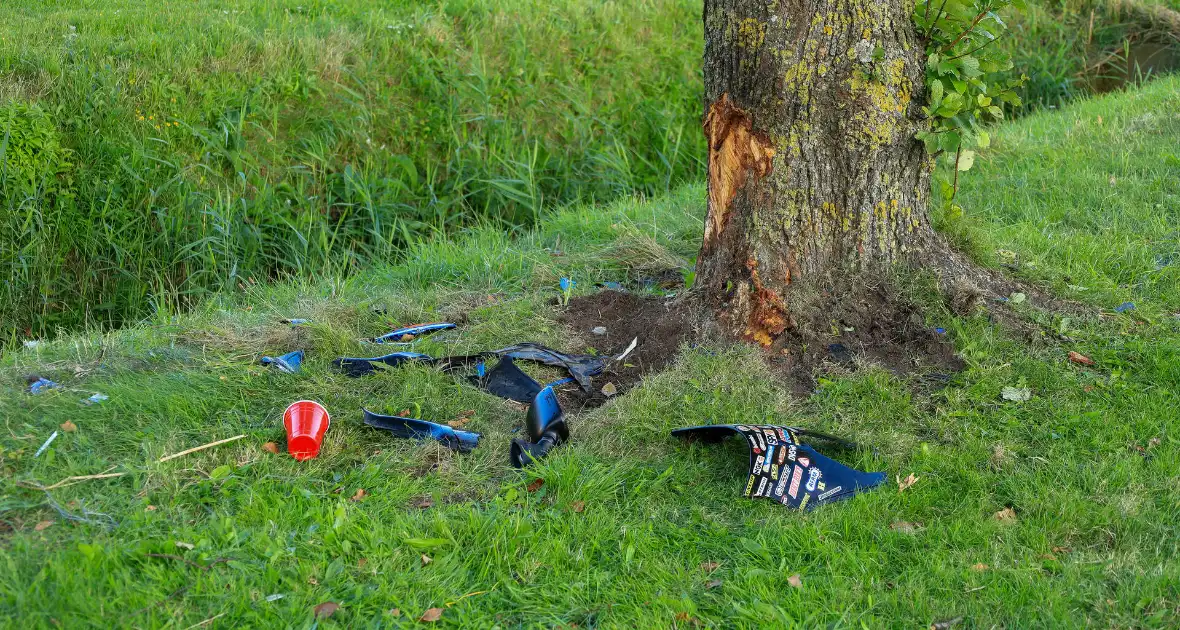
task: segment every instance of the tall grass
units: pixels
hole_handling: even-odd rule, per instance
[[[50,120],[51,140],[68,150],[55,160],[73,165],[65,171],[13,160],[1,177],[0,321],[8,337],[46,334],[87,321],[116,325],[156,308],[178,308],[209,292],[288,275],[336,275],[397,254],[411,244],[480,223],[512,228],[532,224],[544,207],[635,193],[658,194],[701,176],[699,0],[642,0],[624,3],[586,0],[446,0],[439,2],[373,3],[366,0],[166,0],[149,5],[129,0],[14,1],[0,8],[0,118],[25,131],[37,120]]]

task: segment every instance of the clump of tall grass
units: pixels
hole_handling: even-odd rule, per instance
[[[333,276],[396,257],[414,243],[475,225],[528,226],[548,207],[636,193],[657,194],[701,177],[699,0],[649,0],[608,4],[589,0],[452,0],[379,6],[365,0],[286,2],[226,0],[214,10],[203,3],[165,0],[150,7],[127,0],[66,12],[19,0],[4,16],[6,37],[0,39],[0,103],[19,129],[48,126],[66,157],[8,174],[0,192],[5,219],[0,240],[0,330],[36,336],[88,322],[112,326],[154,311],[180,309],[206,294],[283,276]]]

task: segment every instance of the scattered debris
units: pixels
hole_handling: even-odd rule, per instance
[[[262,449],[275,455],[279,454],[279,451],[277,443],[272,441],[269,441],[263,444]]]
[[[608,397],[612,397],[616,395],[618,391],[616,387],[612,382],[607,382],[601,389],[602,394]]]
[[[971,570],[978,572],[986,571],[990,567],[984,563],[978,563],[971,566]]]
[[[895,478],[899,489],[899,493],[907,489],[916,483],[920,478],[911,473],[904,479],[900,479],[899,476]]]
[[[109,399],[109,396],[100,393],[96,393],[91,396],[83,401],[85,404],[89,405],[98,404]]]
[[[285,373],[296,373],[300,371],[302,362],[304,357],[304,351],[298,350],[277,357],[263,356],[260,362],[264,365],[277,367],[281,371]]]
[[[408,343],[419,337],[435,332],[457,328],[457,324],[445,322],[419,324],[403,327],[372,339],[373,343],[381,344],[392,343]]]
[[[531,494],[537,492],[544,484],[544,479],[540,478],[536,478],[526,486],[526,491]]]
[[[787,578],[788,583],[791,587],[796,588],[802,588],[802,582],[800,574],[793,574]]]
[[[523,403],[529,403],[543,387],[517,366],[511,357],[504,357],[497,364],[491,371],[481,370],[474,376],[469,376],[469,381],[474,385],[499,397]]]
[[[591,330],[592,334],[602,336],[606,335],[608,331],[607,327],[601,326],[597,326]]]
[[[1069,351],[1068,358],[1071,362],[1087,366],[1092,366],[1096,364],[1092,359],[1075,351]]]
[[[468,452],[478,446],[481,434],[459,430],[440,424],[419,419],[411,418],[400,415],[383,415],[374,413],[363,409],[364,423],[369,426],[388,431],[399,437],[415,439],[424,439],[429,438],[437,440],[449,448],[462,452]]]
[[[799,442],[799,436],[809,433],[797,428],[772,425],[708,425],[672,430],[673,436],[717,443],[735,433],[744,437],[750,450],[750,472],[744,495],[751,498],[763,497],[780,502],[786,506],[803,510],[847,498],[880,485],[886,478],[884,473],[865,473],[845,466],[820,454],[813,448]]]
[[[44,520],[37,523],[34,527],[34,532],[40,532],[54,525],[56,521]]]
[[[350,501],[357,502],[362,501],[369,494],[362,488],[358,488],[354,494],[354,495],[350,497]]]
[[[39,394],[47,390],[59,388],[60,384],[48,379],[41,377],[30,377],[29,381],[28,392],[31,394]]]
[[[1030,389],[1026,387],[1017,387],[1007,386],[1001,389],[1001,397],[1005,400],[1016,402],[1024,402],[1030,400],[1032,396],[1032,393]]]
[[[212,442],[167,456],[161,457],[157,463],[161,463],[187,455],[196,452],[245,438],[246,434],[241,434],[236,436]]]
[[[22,343],[24,348],[29,349],[35,349],[42,345],[43,342],[40,340],[24,340]]]
[[[77,426],[71,421],[67,420],[60,425],[61,430],[67,433],[71,433],[77,431]]]
[[[929,625],[929,630],[948,630],[962,622],[964,618],[961,616],[951,619],[933,622]]]
[[[269,603],[269,602],[273,602],[284,598],[286,596],[282,594],[272,594],[265,597],[265,601]]]
[[[315,401],[301,400],[293,403],[284,410],[283,419],[287,435],[288,451],[297,461],[304,461],[318,456],[324,436],[330,425],[330,415],[323,405]]]
[[[562,277],[559,282],[559,286],[562,294],[561,303],[562,306],[567,306],[571,297],[573,288],[576,284],[576,282],[568,278]]]
[[[569,430],[564,418],[564,414],[551,387],[545,387],[535,397],[526,414],[525,426],[529,441],[518,438],[513,440],[510,449],[510,463],[517,468],[522,468],[534,461],[544,458],[551,450],[569,439]]]
[[[426,354],[414,352],[396,352],[377,357],[365,358],[344,357],[335,359],[332,364],[335,369],[342,372],[351,377],[360,377],[373,373],[378,369],[377,365],[385,365],[391,367],[396,367],[408,361],[419,361],[427,363],[434,363],[434,359]]]
[[[58,437],[59,433],[58,431],[54,431],[45,441],[41,446],[35,453],[33,457],[36,458],[46,451],[52,442]]]
[[[293,327],[307,324],[311,323],[309,319],[292,318],[287,318],[279,320],[281,323],[289,325]]]
[[[711,590],[722,586],[723,581],[719,579],[715,579],[709,581],[705,584],[706,588]]]
[[[425,554],[421,554],[421,562],[422,566],[426,566],[432,562],[432,558]]]
[[[74,514],[64,509],[56,502],[48,491],[45,491],[46,500],[49,505],[53,509],[64,519],[82,523],[100,525],[109,530],[114,528],[117,524],[114,518],[107,514],[98,512],[94,512],[86,508],[83,502],[79,504],[82,512],[81,515]]]
[[[1124,313],[1131,310],[1135,310],[1136,306],[1134,302],[1125,302],[1112,309],[1117,313]]]

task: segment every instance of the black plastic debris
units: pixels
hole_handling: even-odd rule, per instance
[[[510,449],[510,463],[517,468],[522,468],[545,457],[553,448],[569,440],[569,432],[563,412],[551,387],[545,387],[535,397],[527,412],[525,426],[529,440],[517,438],[513,440]]]
[[[592,377],[598,375],[604,370],[608,357],[577,354],[567,354],[530,341],[492,351],[491,353],[499,356],[536,361],[551,366],[564,367],[585,391],[591,391]]]
[[[854,359],[852,354],[844,344],[838,343],[834,343],[828,345],[828,353],[835,362],[841,364],[850,364],[854,362]]]
[[[671,432],[673,436],[715,443],[735,434],[745,437],[750,450],[749,461],[750,473],[743,495],[751,498],[764,497],[792,508],[807,509],[847,498],[880,485],[885,481],[884,473],[866,473],[848,467],[822,455],[810,446],[798,442],[799,435],[809,435],[844,442],[838,438],[808,432],[797,428],[771,425],[710,425],[677,429]]]
[[[262,357],[261,362],[264,365],[276,367],[281,371],[285,373],[296,373],[300,371],[304,355],[303,350],[298,350],[283,355],[279,357],[274,357],[266,356]]]
[[[482,434],[454,429],[445,425],[418,419],[392,415],[385,415],[377,414],[363,409],[365,425],[388,431],[399,437],[415,439],[435,439],[449,448],[462,452],[468,452],[477,447]]]
[[[420,336],[443,330],[453,329],[457,327],[455,323],[441,322],[418,324],[400,328],[383,335],[376,337],[372,341],[379,344],[390,343],[408,343]]]
[[[396,367],[408,361],[415,361],[427,363],[434,363],[435,359],[426,354],[414,352],[396,352],[378,357],[362,358],[343,357],[335,359],[332,364],[334,368],[351,377],[358,377],[367,375],[377,371],[379,365],[384,365],[390,367]]]
[[[517,366],[511,357],[503,357],[493,369],[485,373],[467,377],[472,384],[493,394],[500,397],[522,403],[530,403],[542,389],[541,385]]]

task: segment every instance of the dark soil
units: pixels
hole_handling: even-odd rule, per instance
[[[836,372],[850,373],[865,363],[878,365],[900,376],[915,376],[918,385],[939,386],[965,367],[947,336],[927,326],[920,311],[887,286],[863,287],[826,293],[795,315],[796,326],[782,335],[768,350],[767,360],[794,394],[805,397],[814,391],[817,375]],[[595,391],[587,393],[578,388],[567,388],[561,393],[563,405],[570,411],[601,405],[609,398],[600,391],[605,384],[613,383],[620,395],[639,382],[644,374],[659,370],[672,361],[682,343],[698,338],[692,307],[683,300],[674,301],[610,290],[573,299],[558,318],[600,354],[618,354],[636,337],[639,345],[627,359],[594,380]],[[592,329],[605,326],[605,335],[595,335]]]
[[[571,299],[565,311],[560,314],[559,321],[573,329],[579,338],[586,340],[588,346],[575,351],[593,350],[599,354],[615,355],[625,350],[634,338],[638,340],[636,348],[620,363],[612,363],[604,373],[594,379],[595,391],[585,392],[576,387],[565,388],[561,395],[563,406],[569,411],[602,405],[608,398],[600,389],[608,383],[613,383],[619,395],[637,384],[644,374],[660,370],[673,360],[682,342],[695,338],[691,311],[679,302],[657,297],[644,297],[633,293],[605,290],[598,293]],[[598,327],[604,327],[607,331],[602,336],[591,332]]]
[[[816,384],[815,377],[826,372],[850,372],[865,363],[882,367],[899,376],[919,376],[918,381],[935,384],[947,381],[951,375],[962,370],[966,365],[955,353],[954,346],[946,336],[926,324],[920,311],[886,285],[827,291],[800,313],[794,313],[797,326],[784,334],[772,345],[770,362],[783,374],[791,390],[798,395],[811,394]]]

